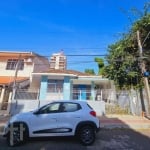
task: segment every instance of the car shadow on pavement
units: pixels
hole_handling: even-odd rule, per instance
[[[101,130],[97,133],[95,142],[93,145],[89,146],[83,146],[76,138],[72,137],[57,137],[37,138],[30,138],[27,142],[22,145],[15,147],[8,147],[4,138],[0,135],[0,150],[51,150],[49,149],[58,150],[149,150],[150,144],[150,130],[148,129],[136,130],[132,128],[130,128],[128,124],[121,120],[123,119],[113,118],[108,118],[105,115],[105,119],[101,117],[100,119],[101,123]]]

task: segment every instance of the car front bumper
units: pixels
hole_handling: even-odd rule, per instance
[[[8,122],[4,127],[3,131],[2,136],[5,137],[7,136],[10,130]]]

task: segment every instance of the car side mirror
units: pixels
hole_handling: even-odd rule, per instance
[[[37,110],[36,111],[32,113],[35,115],[41,114],[40,113],[40,112],[41,111]]]

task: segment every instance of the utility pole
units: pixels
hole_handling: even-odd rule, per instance
[[[11,99],[14,99],[16,90],[17,88],[16,82],[19,68],[21,56],[21,54],[19,54],[18,60],[16,64],[14,77],[13,84],[13,96],[12,94],[13,98]]]
[[[13,115],[14,115],[14,111],[16,108],[16,104],[17,104],[15,100],[15,96],[17,88],[16,79],[17,81],[18,72],[20,63],[21,55],[20,53],[18,59],[18,60],[15,67],[15,71],[13,83],[12,88],[13,88],[12,91],[12,96],[11,103],[10,114]]]
[[[140,33],[141,32],[137,31],[137,40],[140,53],[140,61],[141,65],[140,63],[141,67],[140,65],[142,73],[143,74],[146,72],[144,60],[143,62],[143,51],[140,38]],[[150,90],[149,86],[148,79],[147,77],[143,77],[144,83],[144,85],[146,92],[148,100],[148,104],[150,105]],[[149,105],[148,108],[150,107]]]

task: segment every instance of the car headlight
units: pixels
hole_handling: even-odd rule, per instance
[[[9,119],[9,121],[7,121],[4,127],[3,132],[3,136],[7,135],[7,134],[10,130],[10,124],[11,124],[17,120],[17,115],[14,116]]]

